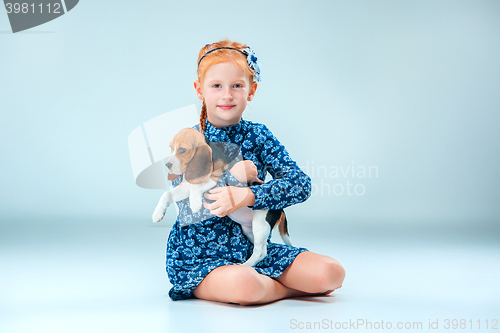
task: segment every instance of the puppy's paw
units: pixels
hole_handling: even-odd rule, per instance
[[[242,264],[242,265],[246,265],[251,267],[255,267],[253,266],[257,265],[260,260],[258,260],[258,258],[253,257],[255,258],[250,258],[250,259],[243,263]]]
[[[193,213],[197,213],[201,208],[202,205],[201,204],[199,205],[191,206],[191,209]]]
[[[163,218],[165,214],[166,211],[166,207],[165,207],[158,205],[155,210],[152,217],[153,222],[156,223],[160,222]]]
[[[202,206],[202,202],[201,197],[198,201],[198,198],[190,198],[190,206],[193,213],[197,213],[201,208]]]
[[[247,265],[252,267],[258,264],[261,260],[265,258],[267,254],[267,247],[265,246],[261,248],[254,247],[254,251],[251,256],[243,265]]]
[[[256,263],[254,261],[256,260],[250,260],[250,259],[245,262],[240,265],[246,265],[251,267],[255,266]]]
[[[259,263],[263,258],[258,254],[253,254],[247,261],[242,264],[245,265],[253,267]]]

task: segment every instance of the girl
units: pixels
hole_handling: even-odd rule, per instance
[[[247,103],[254,98],[260,76],[260,71],[253,51],[245,45],[225,40],[203,46],[198,57],[198,79],[193,83],[199,99],[203,101],[199,125],[193,126],[214,142],[231,142],[240,146],[244,160],[237,162],[215,188],[205,193],[204,206],[198,213],[192,213],[188,199],[178,202],[179,210],[178,218],[170,233],[167,246],[167,274],[173,286],[168,295],[175,301],[195,297],[201,299],[245,305],[268,303],[280,299],[299,296],[325,295],[341,287],[345,274],[343,267],[334,259],[310,252],[306,249],[268,242],[267,256],[254,267],[240,265],[250,257],[253,246],[243,234],[240,225],[234,222],[226,215],[244,206],[249,206],[255,209],[281,209],[306,200],[310,195],[310,178],[298,168],[285,149],[265,125],[243,120],[242,115]],[[267,170],[275,179],[263,184]],[[242,183],[258,184],[250,187],[237,186]],[[180,176],[172,185],[177,186],[182,180]]]

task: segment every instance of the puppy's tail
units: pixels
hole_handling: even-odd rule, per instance
[[[277,222],[278,225],[279,223],[279,232],[281,236],[281,237],[286,245],[292,246],[291,238],[290,237],[288,231],[288,225],[285,213],[282,211],[279,219]]]

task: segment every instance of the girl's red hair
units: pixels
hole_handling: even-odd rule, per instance
[[[208,44],[201,48],[198,56],[197,63],[199,63],[197,72],[198,80],[202,85],[202,83],[206,72],[210,66],[221,63],[230,62],[236,63],[250,78],[250,82],[253,82],[254,71],[248,64],[246,56],[239,51],[228,49],[222,49],[216,50],[208,54],[204,57],[205,54],[211,50],[222,47],[228,47],[240,50],[244,50],[248,47],[244,44],[233,42],[227,39],[226,39],[221,41],[210,44]],[[207,116],[206,105],[205,101],[203,101],[200,117],[200,132],[204,133],[206,129],[205,121]],[[199,61],[203,57],[203,60]]]

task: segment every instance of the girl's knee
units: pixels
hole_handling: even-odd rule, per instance
[[[241,265],[239,269],[232,270],[230,278],[228,277],[232,288],[233,300],[234,303],[238,303],[242,305],[246,305],[257,304],[260,300],[264,298],[266,291],[265,284],[261,275],[255,271],[252,267]]]
[[[330,257],[324,256],[321,261],[317,268],[315,276],[316,282],[319,288],[323,290],[332,291],[341,287],[345,277],[345,271],[342,265],[336,260]]]

